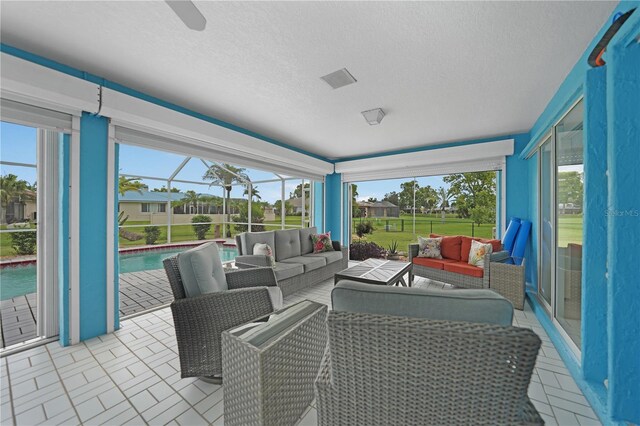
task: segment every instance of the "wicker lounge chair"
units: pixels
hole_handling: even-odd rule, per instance
[[[172,257],[162,261],[175,299],[171,305],[179,354],[182,377],[201,377],[220,382],[219,377],[222,373],[221,346],[221,333],[226,330],[272,313],[274,309],[267,287],[278,287],[272,268],[257,268],[224,272],[229,290],[203,294],[193,297],[187,297],[178,264],[178,257]],[[223,268],[220,262],[219,269]]]
[[[365,284],[342,281],[333,291],[334,309],[328,316],[329,343],[315,385],[319,425],[362,425],[529,424],[545,424],[527,396],[528,388],[541,342],[533,330],[502,325],[512,315],[513,309],[509,302],[489,290],[455,290],[456,295],[418,293],[420,289],[361,287]],[[488,308],[496,312],[479,322],[442,320],[438,318],[461,313],[468,315],[470,307],[477,301],[481,305],[472,309],[481,314]],[[388,312],[394,304],[399,311],[408,310],[408,316],[385,315],[371,312]],[[368,312],[346,311],[360,306]],[[405,302],[416,298],[421,301],[408,306]],[[468,301],[461,292],[471,292]]]

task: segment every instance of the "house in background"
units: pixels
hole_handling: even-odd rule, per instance
[[[400,210],[398,206],[388,201],[378,201],[374,202],[362,201],[357,203],[361,213],[361,217],[375,218],[392,217],[396,218],[399,217]]]

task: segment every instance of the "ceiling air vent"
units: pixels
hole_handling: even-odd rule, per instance
[[[321,78],[334,89],[337,89],[344,86],[355,83],[357,81],[349,72],[346,68],[342,69],[326,75]]]

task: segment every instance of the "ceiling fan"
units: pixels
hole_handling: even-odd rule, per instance
[[[206,26],[206,19],[191,0],[165,0],[165,1],[184,23],[189,28],[196,31],[203,31]]]

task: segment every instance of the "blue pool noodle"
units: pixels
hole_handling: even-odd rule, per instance
[[[525,253],[527,243],[532,225],[530,221],[522,220],[516,237],[514,246],[510,256],[518,258],[523,258]]]
[[[515,240],[520,226],[520,219],[516,217],[511,217],[509,224],[502,239],[503,250],[505,250],[511,253],[513,249]]]

